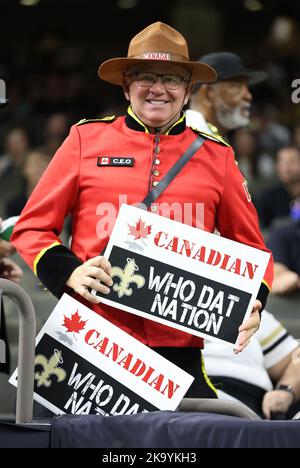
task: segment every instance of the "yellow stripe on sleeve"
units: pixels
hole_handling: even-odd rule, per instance
[[[268,288],[269,291],[271,291],[271,288],[269,284],[264,280],[261,282],[266,285],[265,286]]]
[[[50,249],[56,246],[61,245],[61,243],[57,241],[56,241],[47,247],[41,250],[39,254],[36,257],[33,263],[34,273],[37,277],[37,267],[38,263],[45,253]]]

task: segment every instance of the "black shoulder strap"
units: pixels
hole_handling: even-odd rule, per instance
[[[148,208],[168,186],[185,165],[202,145],[206,141],[202,137],[198,136],[179,159],[171,168],[164,177],[154,189],[144,198],[143,202],[140,203],[139,208],[144,210]],[[105,250],[106,246],[105,246],[100,254],[103,255]]]
[[[155,188],[146,196],[142,203],[141,208],[149,208],[151,204],[155,201],[168,186],[185,165],[192,157],[196,152],[203,144],[205,141],[202,137],[198,136],[188,148],[182,156],[177,161],[167,173]]]

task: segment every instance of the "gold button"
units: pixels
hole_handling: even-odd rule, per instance
[[[152,184],[153,187],[156,187],[157,186],[159,182],[158,181],[154,181]]]
[[[160,174],[160,172],[156,170],[153,171],[154,176],[159,176]]]
[[[158,208],[157,207],[156,205],[152,205],[151,207],[151,211],[154,212],[156,212]]]
[[[161,161],[159,159],[155,159],[155,163],[154,161],[155,165],[159,165]]]

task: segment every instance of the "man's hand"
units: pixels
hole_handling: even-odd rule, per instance
[[[21,279],[23,274],[21,268],[14,262],[10,259],[6,258],[3,258],[0,262],[0,277],[19,283]]]
[[[97,256],[87,261],[82,265],[75,269],[65,284],[73,289],[77,293],[90,302],[97,304],[100,302],[100,298],[91,294],[89,289],[94,289],[105,294],[109,294],[110,290],[109,287],[113,285],[113,281],[110,276],[111,264],[107,259],[101,256]]]
[[[0,240],[0,259],[12,255],[15,251],[15,250],[11,243],[8,242],[1,239]]]
[[[285,391],[279,390],[268,391],[264,396],[262,406],[263,412],[267,419],[271,419],[271,412],[277,412],[286,413],[293,402],[294,398],[292,394]]]
[[[259,328],[260,326],[260,318],[259,311],[262,307],[261,301],[256,300],[254,304],[253,309],[249,318],[249,319],[244,322],[239,328],[239,333],[237,341],[235,345],[234,352],[236,355],[243,351],[250,342],[250,339]]]

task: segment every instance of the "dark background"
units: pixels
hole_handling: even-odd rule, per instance
[[[28,119],[33,119],[31,124],[38,128],[40,120],[53,112],[67,112],[72,123],[78,119],[102,114],[123,112],[126,106],[120,88],[101,82],[97,76],[97,68],[104,59],[126,55],[129,40],[139,31],[154,21],[161,20],[176,28],[185,35],[190,45],[190,57],[195,60],[203,53],[228,49],[241,54],[248,67],[267,69],[270,79],[255,92],[256,107],[270,101],[278,107],[281,122],[292,127],[299,116],[298,106],[291,104],[291,81],[300,76],[299,28],[300,13],[297,0],[231,0],[225,2],[221,0],[109,0],[40,0],[34,7],[20,4],[31,0],[0,0],[1,29],[0,34],[0,77],[6,81],[7,95],[11,103],[0,115],[1,126],[0,139],[10,126],[28,125]],[[33,140],[37,139],[33,128],[28,128]]]

